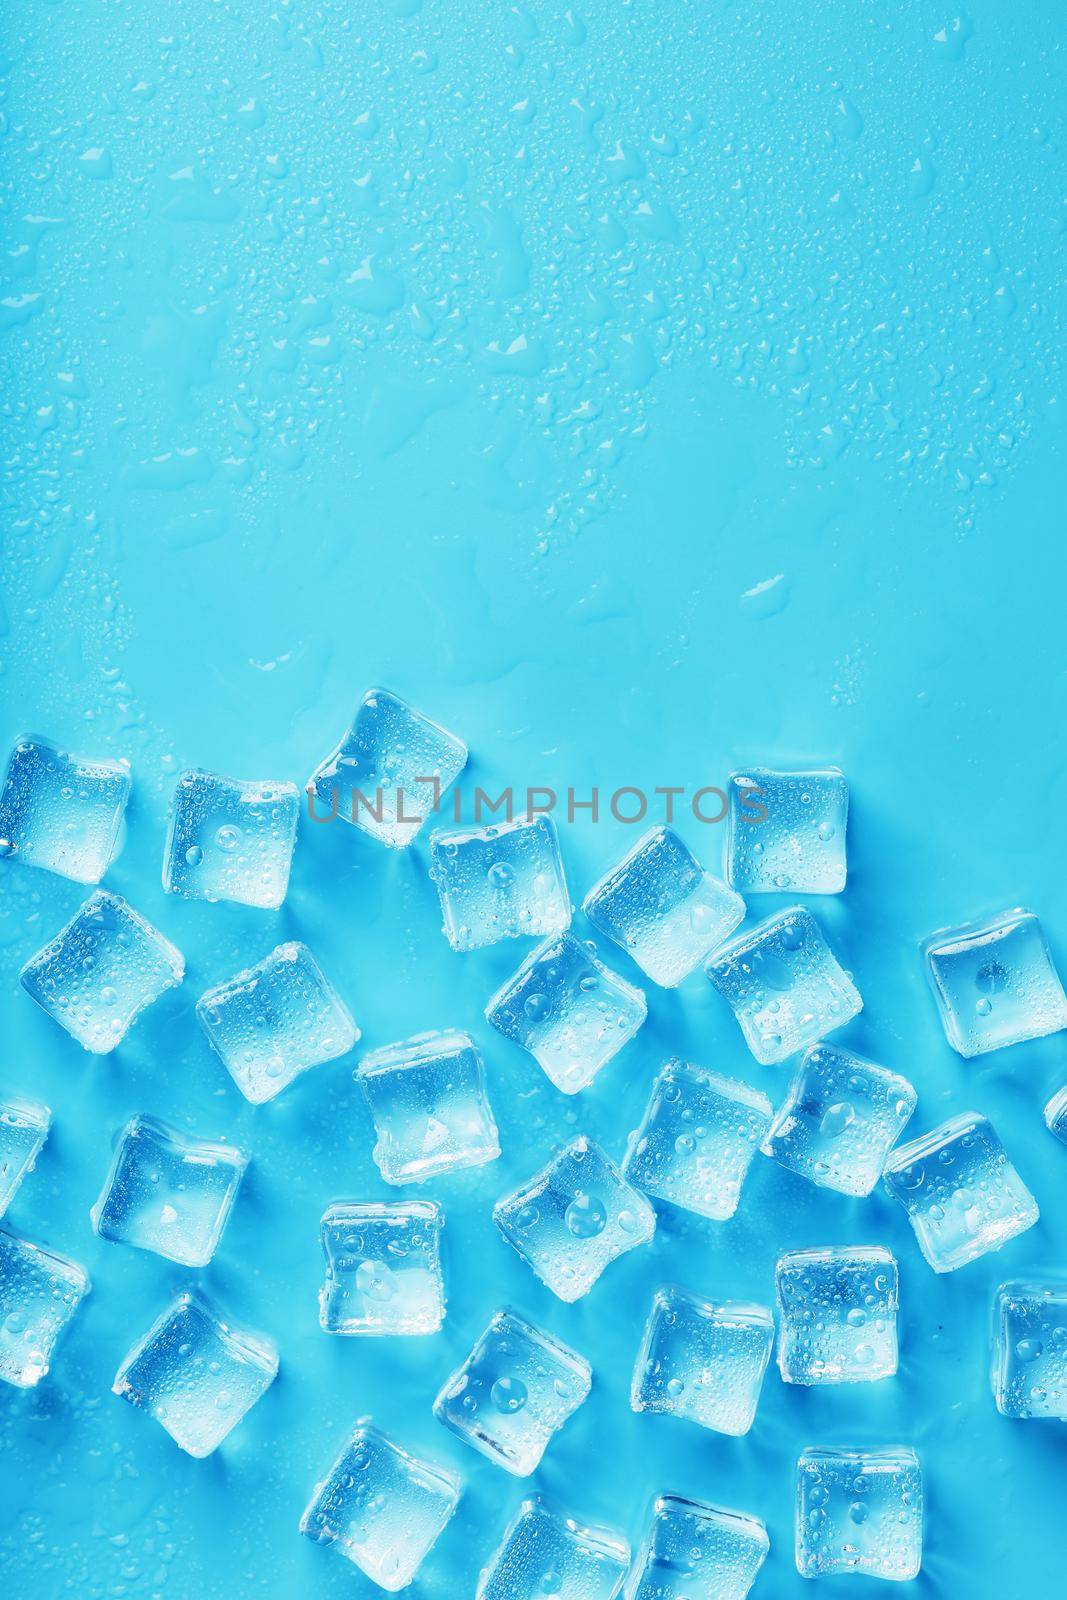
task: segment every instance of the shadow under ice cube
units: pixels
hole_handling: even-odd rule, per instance
[[[607,1266],[621,1255],[650,1240],[655,1230],[655,1213],[645,1197],[632,1186],[598,1146],[582,1135],[557,1152],[550,1162],[522,1186],[497,1202],[493,1216],[503,1235],[543,1283],[562,1300],[572,1302],[589,1292]]]
[[[848,1246],[787,1252],[779,1258],[775,1272],[779,1315],[778,1364],[783,1382],[807,1386],[877,1381],[896,1374],[898,1362],[897,1316],[898,1302],[898,1267],[893,1255],[883,1247]]]
[[[849,794],[847,780],[838,768],[783,772],[761,767],[730,775],[724,864],[728,881],[742,894],[778,893],[833,894],[843,891],[846,880],[846,834]],[[756,821],[759,805],[767,815]]]
[[[808,1578],[847,1573],[897,1581],[915,1579],[921,1568],[923,1533],[923,1485],[919,1460],[913,1448],[902,1447],[887,1449],[806,1449],[798,1460],[796,1523],[796,1566],[801,1575]]]
[[[748,1085],[675,1059],[664,1066],[654,1083],[652,1093],[640,1126],[631,1136],[622,1170],[628,1180],[650,1197],[716,1220],[728,1219],[736,1212],[744,1179],[774,1114],[768,1098]]]
[[[80,1265],[57,1253],[0,1228],[0,1380],[21,1388],[34,1387],[48,1373],[56,1343],[90,1287],[89,1276]]]
[[[587,894],[583,906],[586,915],[602,933],[626,950],[648,976],[663,987],[675,987],[743,921],[745,902],[730,887],[705,872],[676,832],[663,826],[651,829]]]
[[[966,1059],[1067,1028],[1067,996],[1054,966],[1041,925],[1034,913],[1016,908],[989,919],[935,934],[924,945],[927,968],[949,1044]]]
[[[896,1148],[886,1164],[884,1179],[887,1188],[906,1210],[924,1257],[937,1273],[950,1272],[999,1247],[1038,1221],[1038,1205],[1009,1160],[989,1120],[973,1112],[955,1116],[927,1134]]]
[[[552,1082],[565,1093],[573,1094],[588,1086],[602,1068],[636,1033],[648,1014],[644,995],[600,962],[590,949],[567,933],[539,944],[487,1005],[485,1017],[497,1031],[532,1054]]]
[[[360,1422],[324,1480],[318,1484],[300,1522],[300,1533],[351,1562],[380,1588],[393,1593],[407,1587],[454,1513],[462,1488],[460,1477],[448,1469],[416,1458],[365,1421]]]
[[[223,1142],[192,1139],[152,1117],[140,1115],[129,1120],[118,1137],[112,1163],[102,1191],[90,1214],[95,1231],[102,1237],[153,1252],[187,1267],[203,1267],[211,1260],[225,1226],[249,1159],[245,1152]]]
[[[798,905],[774,915],[720,948],[709,960],[706,970],[709,980],[733,1010],[753,1057],[763,1065],[773,1064],[814,1043],[855,1016],[862,1008],[862,1001],[852,981],[834,957],[814,916]]]
[[[446,1382],[433,1404],[434,1415],[473,1448],[515,1476],[528,1476],[536,1470],[551,1438],[587,1398],[591,1387],[591,1369],[587,1361],[560,1341],[505,1309],[495,1314],[466,1361]]]
[[[498,1131],[486,1096],[482,1058],[471,1038],[464,1033],[443,1031],[421,1034],[370,1053],[363,1058],[355,1074],[374,1120],[377,1138],[372,1155],[385,1182],[392,1184],[418,1183],[444,1173],[489,1163],[500,1155]]]
[[[270,1100],[304,1071],[349,1052],[360,1036],[348,1010],[305,945],[291,941],[277,947],[259,963],[204,993],[197,1004],[196,1014],[208,1038],[242,1094],[254,1104]]]
[[[0,1218],[4,1213],[13,1195],[28,1172],[32,1171],[37,1157],[46,1142],[51,1122],[51,1112],[48,1108],[17,1096],[5,1095],[0,1101]]]
[[[226,901],[267,909],[277,909],[286,897],[300,806],[299,790],[290,782],[244,781],[193,768],[180,775],[173,796],[164,853],[163,886],[167,893],[213,902]]]
[[[821,1043],[807,1050],[796,1068],[787,1096],[780,1107],[762,1147],[765,1154],[819,1186],[858,1198],[871,1194],[881,1175],[889,1153],[916,1107],[917,1096],[911,1084],[901,1076],[837,1046]]]
[[[581,1525],[539,1494],[524,1501],[510,1523],[496,1552],[481,1573],[474,1600],[616,1600],[629,1569],[630,1551],[627,1542],[613,1530]]]
[[[168,989],[181,983],[185,969],[183,955],[124,899],[105,890],[96,891],[62,930],[24,965],[19,979],[29,995],[87,1051],[105,1055],[116,1048],[139,1015]]]
[[[185,1452],[201,1459],[214,1451],[270,1386],[278,1372],[278,1355],[271,1341],[225,1322],[205,1298],[189,1293],[178,1295],[124,1359],[113,1382],[113,1393],[151,1414]]]
[[[653,1504],[651,1523],[625,1591],[625,1600],[746,1600],[770,1549],[765,1525],[756,1517],[671,1494],[658,1498]]]
[[[752,1426],[773,1343],[774,1325],[770,1310],[744,1301],[715,1303],[673,1286],[656,1290],[635,1368],[631,1390],[631,1409],[684,1418],[725,1435],[741,1436]]]
[[[444,1318],[445,1303],[439,1244],[444,1221],[440,1206],[432,1200],[383,1203],[337,1202],[327,1208],[321,1220],[321,1239],[326,1262],[326,1278],[319,1295],[320,1325],[329,1333],[344,1335],[416,1335],[437,1332]]]
[[[128,765],[113,760],[73,755],[42,738],[28,735],[18,741],[12,751],[0,797],[0,858],[14,859],[84,884],[98,884],[118,850],[132,782]]]
[[[1014,1419],[1054,1419],[1067,1422],[1067,1282],[1011,1281],[1000,1286],[996,1293],[993,1313],[991,1381],[996,1404],[1002,1415]]]
[[[441,796],[454,782],[467,762],[467,747],[462,741],[388,691],[373,688],[363,697],[350,728],[337,748],[315,771],[308,783],[315,796],[314,819],[342,818],[391,848],[405,848],[413,842],[426,820],[438,809]]]
[[[571,922],[571,908],[554,822],[547,816],[536,816],[477,829],[435,832],[430,839],[431,871],[441,904],[444,932],[454,950],[467,951],[491,945],[509,937],[539,937],[563,931]]]

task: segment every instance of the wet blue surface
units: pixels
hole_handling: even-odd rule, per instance
[[[497,1307],[508,1302],[589,1357],[593,1395],[551,1446],[536,1480],[579,1517],[615,1523],[636,1543],[651,1494],[669,1488],[764,1516],[773,1546],[756,1595],[807,1596],[791,1558],[794,1460],[804,1445],[914,1444],[927,1469],[928,1527],[923,1575],[907,1593],[981,1600],[1058,1592],[1064,1430],[999,1418],[987,1386],[988,1312],[996,1283],[1061,1267],[1067,1250],[1064,1150],[1041,1125],[1042,1104],[1067,1077],[1065,1035],[965,1063],[945,1043],[916,949],[931,930],[1014,904],[1033,905],[1067,970],[1061,819],[1067,799],[1062,631],[1063,13],[1048,2],[931,4],[543,4],[491,10],[473,0],[279,6],[12,2],[4,15],[2,363],[5,375],[3,742],[25,729],[134,765],[128,843],[107,879],[184,950],[189,974],[107,1059],[88,1058],[17,990],[16,971],[85,898],[77,886],[14,866],[0,882],[5,1087],[52,1105],[54,1133],[8,1213],[13,1226],[86,1264],[95,1288],[38,1392],[0,1394],[1,1570],[9,1594],[228,1599],[373,1594],[357,1573],[296,1534],[301,1509],[358,1414],[465,1476],[465,1496],[413,1592],[462,1600],[525,1490],[434,1421],[431,1399]],[[931,1274],[893,1200],[846,1201],[759,1158],[731,1223],[671,1217],[573,1307],[557,1303],[492,1229],[490,1205],[580,1131],[619,1156],[658,1066],[673,1052],[782,1096],[787,1069],[755,1066],[728,1011],[701,976],[650,996],[649,1023],[588,1092],[569,1100],[481,1020],[484,1003],[525,952],[518,942],[457,956],[444,940],[424,843],[398,856],[344,827],[301,828],[288,900],[277,914],[164,897],[159,880],[168,796],[182,767],[303,783],[373,682],[389,685],[470,743],[472,783],[590,788],[718,785],[743,764],[838,763],[852,782],[848,890],[816,907],[866,1002],[839,1040],[916,1083],[915,1134],[969,1108],[989,1115],[1042,1208],[1041,1222],[1002,1251],[943,1279]],[[426,1340],[331,1340],[317,1327],[318,1217],[331,1200],[384,1198],[351,1057],[314,1070],[266,1107],[245,1104],[194,1022],[196,997],[285,938],[305,939],[353,1007],[367,1049],[428,1028],[470,1028],[484,1047],[502,1160],[426,1186],[446,1210],[447,1323]],[[787,1390],[771,1368],[752,1434],[738,1441],[628,1409],[629,1374],[655,1286],[769,1302],[778,1251],[844,1242],[888,1245],[901,1259],[902,1372],[868,1389]],[[109,1388],[120,1359],[175,1291],[195,1281],[281,1348],[281,1378],[214,1458],[195,1462]],[[88,1223],[117,1127],[137,1111],[252,1149],[252,1165],[215,1261],[198,1275],[94,1236]],[[586,811],[560,835],[575,902],[635,835]],[[707,865],[718,860],[723,829],[680,813],[679,830]]]

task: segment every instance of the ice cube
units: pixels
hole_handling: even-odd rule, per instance
[[[934,934],[924,945],[928,973],[949,1044],[963,1057],[970,1058],[1032,1038],[1042,1037],[1067,1027],[1067,998],[1055,968],[1040,924],[1034,913],[1017,907],[991,918]]]
[[[783,1254],[777,1262],[776,1277],[779,1328],[777,1360],[783,1382],[806,1385],[870,1382],[895,1375],[898,1363],[897,1323],[898,1269],[893,1255],[883,1247],[850,1246],[800,1250]]]
[[[623,1537],[612,1529],[582,1525],[539,1494],[524,1501],[509,1524],[499,1547],[481,1574],[474,1600],[617,1600],[628,1570],[631,1550]]]
[[[17,741],[10,756],[0,799],[0,858],[15,859],[81,883],[94,884],[100,881],[120,847],[124,815],[132,784],[128,765],[117,761],[73,755],[42,738],[27,735]]]
[[[625,1600],[746,1600],[770,1548],[765,1524],[756,1517],[671,1494],[657,1498],[653,1505],[650,1525],[625,1591]]]
[[[184,978],[184,960],[180,952],[120,896],[98,889],[53,939],[25,963],[19,981],[34,1000],[87,1051],[104,1055],[116,1048],[141,1012]]]
[[[870,1194],[879,1180],[889,1153],[915,1109],[918,1097],[906,1078],[837,1046],[824,1043],[811,1046],[800,1060],[789,1089],[762,1146],[764,1153],[817,1185],[859,1198]]]
[[[573,1094],[588,1086],[607,1062],[635,1035],[648,1014],[644,995],[604,965],[588,947],[566,933],[539,944],[486,1007],[485,1017],[497,1031],[532,1054],[552,1082],[565,1093]]]
[[[61,1255],[0,1228],[0,1379],[17,1387],[33,1387],[48,1373],[57,1341],[90,1287],[88,1275],[80,1265]]]
[[[535,1471],[550,1440],[590,1394],[592,1370],[586,1360],[552,1336],[505,1309],[497,1312],[461,1367],[447,1380],[434,1402],[434,1416],[474,1448],[512,1474],[524,1477]]]
[[[482,1058],[470,1036],[455,1030],[424,1033],[366,1054],[355,1073],[374,1120],[377,1137],[372,1156],[385,1182],[396,1185],[424,1181],[430,1177],[491,1162],[500,1155],[499,1134],[486,1096]]]
[[[468,761],[466,744],[386,690],[372,689],[363,697],[352,725],[337,748],[313,773],[308,786],[314,790],[311,818],[322,822],[339,817],[394,849],[409,846]]]
[[[312,1541],[334,1551],[354,1565],[382,1589],[393,1592],[406,1588],[451,1518],[461,1495],[461,1478],[451,1470],[416,1458],[362,1419],[323,1481],[318,1483],[300,1522],[300,1531]]]
[[[1047,1128],[1062,1142],[1067,1143],[1067,1084],[1052,1096],[1045,1107],[1044,1118]]]
[[[195,1012],[211,1043],[244,1096],[254,1104],[270,1100],[305,1070],[348,1053],[360,1036],[351,1015],[306,946],[296,941],[277,946],[263,961],[202,994]]]
[[[773,1342],[774,1326],[771,1311],[759,1305],[737,1301],[715,1303],[672,1285],[656,1290],[634,1371],[631,1389],[631,1409],[683,1418],[726,1435],[741,1436],[752,1426]]]
[[[188,1267],[202,1267],[212,1260],[249,1159],[244,1151],[223,1142],[192,1139],[152,1117],[138,1114],[129,1120],[116,1139],[113,1159],[103,1189],[91,1212],[92,1223],[99,1236],[147,1250]]]
[[[986,1118],[976,1113],[960,1113],[930,1132],[895,1149],[885,1165],[884,1184],[906,1210],[924,1257],[937,1273],[951,1272],[1003,1244],[1038,1221],[1038,1205],[1007,1157],[1001,1141]]]
[[[51,1119],[49,1108],[12,1095],[4,1095],[0,1100],[0,1217],[4,1214],[13,1195],[27,1173],[31,1171],[48,1135]]]
[[[566,929],[571,923],[571,907],[554,822],[547,816],[537,815],[483,828],[435,832],[430,839],[431,874],[436,884],[444,920],[444,932],[454,950],[467,951],[488,946],[507,938],[550,935]]]
[[[173,795],[164,854],[163,887],[168,893],[214,902],[224,900],[269,910],[281,906],[286,897],[300,806],[299,792],[293,783],[273,781],[242,781],[197,768],[181,773]]]
[[[655,1230],[655,1214],[650,1204],[622,1175],[600,1147],[582,1135],[557,1152],[549,1163],[520,1187],[497,1202],[493,1214],[500,1231],[538,1277],[560,1299],[571,1303],[589,1292],[607,1266],[619,1256],[650,1240]]]
[[[805,1449],[798,1461],[796,1524],[796,1566],[806,1579],[845,1572],[896,1581],[913,1580],[921,1569],[923,1526],[923,1489],[920,1462],[913,1448],[899,1447],[880,1449]]]
[[[1002,1415],[1015,1419],[1055,1419],[1067,1422],[1067,1285],[1062,1281],[1012,1281],[1001,1285],[995,1295],[993,1313],[991,1381],[996,1404]]]
[[[319,1295],[320,1323],[325,1332],[342,1335],[416,1335],[436,1332],[442,1324],[446,1307],[439,1249],[444,1219],[438,1203],[431,1201],[364,1203],[344,1201],[332,1203],[321,1218],[321,1239],[326,1262],[326,1278]]]
[[[776,893],[831,894],[842,892],[846,882],[846,831],[849,795],[847,780],[838,768],[785,772],[757,767],[729,778],[724,870],[729,882],[742,894]]]
[[[738,894],[704,870],[675,831],[663,826],[650,829],[589,892],[582,906],[587,916],[602,933],[626,950],[648,976],[660,986],[675,987],[743,921],[745,904]]]
[[[630,1137],[622,1172],[632,1184],[653,1198],[719,1221],[735,1215],[742,1185],[754,1155],[771,1124],[773,1110],[767,1097],[745,1084],[676,1059],[667,1062],[656,1079],[640,1126]]]
[[[122,1361],[113,1384],[113,1392],[134,1405],[149,1412],[184,1451],[198,1459],[212,1453],[272,1384],[279,1368],[276,1349],[270,1340],[229,1324],[209,1301],[198,1294],[183,1293],[174,1299]]]
[[[839,966],[815,918],[804,908],[796,906],[771,916],[715,952],[706,968],[708,979],[732,1008],[752,1054],[763,1065],[778,1063],[850,1020],[862,1009],[862,1001],[848,974]]]

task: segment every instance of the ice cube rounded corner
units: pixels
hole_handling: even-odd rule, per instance
[[[166,893],[207,902],[227,901],[262,909],[279,909],[286,897],[300,811],[300,792],[292,782],[277,780],[241,780],[196,767],[180,773],[173,792],[164,849],[162,884]]]
[[[120,896],[98,888],[59,932],[23,965],[19,981],[30,997],[89,1053],[106,1054],[114,1050],[144,1010],[185,978],[185,963],[181,951]]]
[[[1016,907],[932,934],[920,947],[948,1044],[966,1060],[1067,1028],[1067,999],[1038,916],[1026,907]]]
[[[1045,1106],[1043,1115],[1046,1128],[1063,1143],[1067,1144],[1067,1085],[1064,1085],[1052,1095]]]

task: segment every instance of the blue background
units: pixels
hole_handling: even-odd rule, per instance
[[[278,5],[10,0],[4,19],[2,360],[5,369],[2,672],[4,743],[24,728],[134,764],[127,848],[107,878],[185,951],[189,975],[107,1059],[87,1057],[17,990],[17,968],[81,903],[79,887],[17,867],[0,882],[5,1088],[48,1100],[55,1130],[9,1221],[88,1265],[95,1289],[38,1392],[0,1394],[0,1569],[8,1595],[209,1599],[377,1592],[295,1531],[307,1494],[359,1413],[465,1475],[464,1501],[416,1583],[424,1599],[463,1597],[528,1485],[483,1462],[432,1420],[430,1400],[496,1306],[509,1301],[590,1357],[594,1395],[551,1446],[537,1480],[579,1517],[614,1522],[637,1542],[651,1493],[669,1487],[765,1517],[773,1546],[757,1595],[809,1595],[792,1564],[793,1459],[804,1444],[914,1442],[927,1468],[928,1532],[919,1595],[1052,1596],[1062,1583],[1063,1430],[999,1418],[986,1382],[988,1304],[998,1281],[1063,1266],[1065,1152],[1042,1127],[1043,1100],[1067,1078],[1063,1036],[964,1063],[946,1045],[919,965],[917,942],[934,928],[1017,902],[1036,908],[1067,971],[1061,816],[1067,799],[1063,649],[1063,9],[1049,0],[972,0],[966,18],[937,0],[716,3],[339,0]],[[676,1051],[781,1096],[785,1069],[758,1069],[704,978],[650,994],[650,1022],[585,1095],[564,1100],[528,1057],[487,1032],[480,1010],[522,953],[515,944],[460,958],[443,941],[424,845],[398,856],[345,828],[302,829],[288,902],[277,915],[167,899],[158,881],[167,799],[182,766],[303,782],[372,682],[394,687],[470,742],[472,781],[568,787],[720,783],[735,764],[838,761],[852,781],[849,888],[817,908],[858,980],[866,1010],[839,1038],[915,1081],[915,1134],[969,1107],[989,1113],[1042,1207],[1042,1222],[1003,1251],[944,1279],[931,1274],[893,1201],[847,1202],[757,1159],[737,1218],[722,1226],[674,1216],[572,1308],[555,1301],[493,1232],[490,1203],[578,1130],[620,1154],[663,1057]],[[448,1323],[430,1340],[333,1340],[317,1329],[318,1217],[330,1199],[385,1197],[350,1059],[319,1068],[265,1108],[246,1106],[194,1023],[196,996],[287,937],[305,938],[344,991],[370,1048],[428,1027],[468,1027],[483,1044],[505,1152],[499,1163],[430,1185],[447,1212]],[[188,1275],[155,1257],[96,1240],[88,1224],[115,1128],[138,1110],[251,1147],[254,1163],[204,1286],[281,1348],[281,1379],[213,1459],[196,1463],[109,1388],[121,1355]],[[715,1297],[769,1298],[780,1249],[842,1241],[887,1243],[902,1261],[901,1374],[869,1389],[787,1390],[770,1371],[753,1432],[738,1441],[628,1410],[628,1377],[653,1286],[670,1279]],[[561,831],[575,901],[634,832],[587,819]],[[686,820],[681,829],[707,865],[717,864],[723,830]]]

